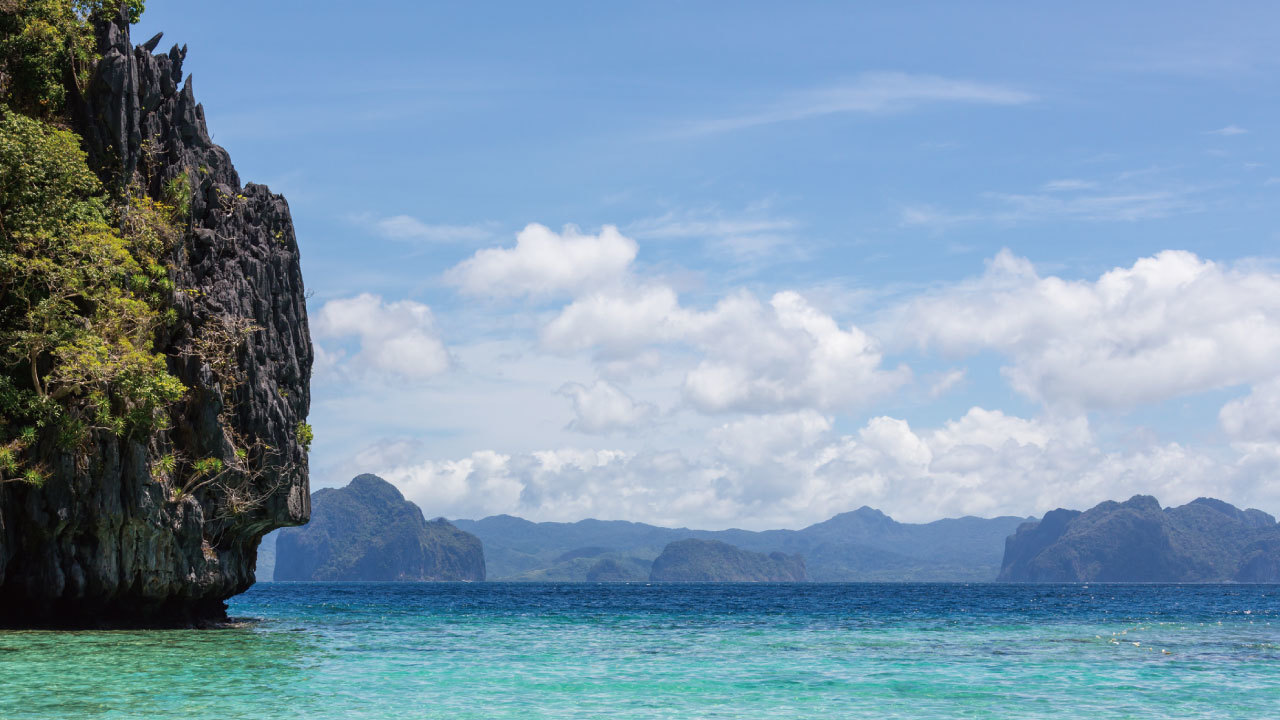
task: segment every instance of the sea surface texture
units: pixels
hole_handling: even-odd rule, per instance
[[[1280,718],[1280,586],[790,584],[786,585],[510,584],[268,584],[233,600],[232,614],[259,620],[231,629],[195,631],[0,632],[0,718],[342,718],[826,718]]]

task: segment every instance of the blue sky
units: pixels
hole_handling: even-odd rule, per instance
[[[135,36],[189,44],[187,65],[215,140],[229,149],[244,180],[266,183],[289,198],[300,240],[319,357],[313,388],[313,487],[342,484],[357,472],[381,472],[432,515],[474,516],[505,511],[537,519],[617,518],[707,526],[796,527],[866,503],[912,521],[959,514],[1031,514],[1149,491],[1168,503],[1209,495],[1280,512],[1280,491],[1269,488],[1280,454],[1280,275],[1275,264],[1280,166],[1273,132],[1280,9],[1265,3],[896,4],[804,3],[362,3],[152,2]]]

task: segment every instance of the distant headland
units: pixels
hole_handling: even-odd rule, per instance
[[[486,578],[484,554],[480,540],[442,519],[427,521],[418,507],[405,499],[393,485],[374,474],[356,476],[346,487],[320,489],[312,495],[312,518],[308,525],[281,531],[275,544],[273,579],[284,581],[333,581],[356,580],[387,581],[480,581]]]
[[[950,518],[922,524],[901,523],[867,506],[800,530],[693,530],[622,521],[533,522],[507,515],[467,520],[425,522],[421,511],[383,480],[366,474],[342,490],[322,489],[313,495],[312,526],[278,532],[276,570],[262,579],[485,579],[510,582],[791,581],[838,582],[1280,582],[1280,524],[1260,510],[1240,510],[1220,500],[1202,498],[1180,507],[1162,509],[1154,498],[1139,495],[1125,502],[1105,502],[1088,511],[1054,510],[1041,518]],[[336,560],[310,560],[302,571],[303,545],[346,557],[343,571],[334,570]],[[426,553],[442,560],[436,566],[404,548],[432,545],[453,550]],[[430,527],[439,539],[408,542],[404,533],[426,536]],[[483,572],[458,570],[469,563]],[[472,557],[467,563],[451,558]]]

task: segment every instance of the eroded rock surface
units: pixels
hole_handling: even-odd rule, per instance
[[[173,179],[186,174],[192,191],[187,235],[170,256],[178,321],[166,330],[158,345],[169,357],[170,370],[190,388],[187,398],[172,410],[172,429],[143,443],[103,433],[94,435],[87,454],[74,455],[49,444],[38,453],[51,476],[41,488],[11,482],[0,486],[0,623],[106,624],[195,623],[225,617],[225,599],[250,587],[254,577],[255,550],[262,535],[275,528],[305,523],[310,513],[307,458],[297,430],[308,414],[312,355],[297,244],[287,202],[261,185],[242,185],[226,151],[212,142],[189,77],[183,80],[184,47],[153,55],[158,37],[136,49],[130,43],[128,24],[122,20],[98,25],[101,58],[86,92],[73,99],[76,128],[105,182],[138,186],[160,199]],[[152,474],[157,457],[218,458],[232,466],[235,449],[251,444],[266,450],[260,472],[227,478],[223,486],[238,485],[250,502],[233,508],[216,484],[179,498]],[[194,339],[230,319],[249,328],[233,352],[241,381],[234,389],[209,363],[189,352]]]

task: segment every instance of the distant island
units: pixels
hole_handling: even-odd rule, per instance
[[[534,522],[507,515],[467,520],[425,522],[419,509],[378,477],[364,474],[343,490],[323,489],[312,495],[313,521],[309,527],[277,531],[265,538],[259,558],[259,578],[284,580],[363,579],[484,579],[520,582],[1280,582],[1280,526],[1271,515],[1256,509],[1241,510],[1223,501],[1203,497],[1183,506],[1165,509],[1151,496],[1136,496],[1124,502],[1105,502],[1087,511],[1057,509],[1038,520],[1013,517],[945,519],[925,524],[900,523],[873,508],[863,507],[800,530],[693,530],[622,521]],[[455,548],[436,559],[408,559],[414,546]],[[335,556],[322,562],[315,558],[319,547]],[[312,535],[305,550],[296,538]],[[312,558],[300,566],[299,553]],[[327,539],[340,530],[340,540]]]
[[[456,525],[480,538],[484,545],[489,579],[509,581],[546,581],[647,580],[655,561],[671,543],[687,539],[716,540],[756,554],[777,552],[804,557],[807,579],[820,582],[851,581],[929,581],[990,582],[999,574],[1005,539],[1030,518],[1014,517],[945,519],[923,524],[900,523],[872,507],[863,507],[800,530],[749,531],[736,529],[717,531],[662,527],[641,523],[589,519],[571,523],[553,522],[537,523],[504,514],[477,520],[454,520]]]
[[[274,579],[280,581],[482,581],[486,576],[484,553],[480,540],[443,519],[427,522],[418,506],[406,500],[395,486],[375,475],[366,474],[355,477],[346,487],[320,489],[311,495],[312,521],[306,526],[281,530],[275,542]]]
[[[804,558],[798,555],[787,555],[777,551],[767,554],[748,551],[720,541],[710,540],[689,539],[670,543],[652,564],[649,580],[657,582],[798,582],[807,580]]]
[[[1025,523],[1008,539],[999,580],[1030,582],[1280,582],[1280,527],[1273,516],[1256,509],[1241,510],[1218,499],[1201,498],[1182,506],[1163,509],[1155,498],[1139,494],[1124,502],[1104,502],[1085,512],[1061,509],[1047,513],[1042,520]]]

